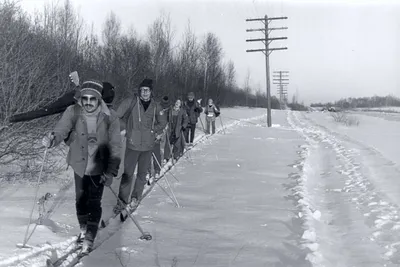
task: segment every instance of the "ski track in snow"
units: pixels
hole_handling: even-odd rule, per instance
[[[399,250],[400,244],[400,228],[399,207],[390,201],[384,193],[378,190],[364,173],[362,163],[356,160],[361,150],[366,150],[378,160],[382,160],[382,155],[370,148],[356,141],[334,134],[327,129],[314,124],[306,118],[300,118],[300,113],[288,111],[288,122],[294,129],[304,136],[308,145],[302,149],[305,160],[302,167],[303,175],[300,187],[297,194],[303,197],[298,201],[303,211],[299,216],[305,218],[307,227],[304,233],[305,245],[311,250],[307,258],[316,266],[399,266],[400,262]],[[399,177],[400,172],[396,171]]]
[[[74,247],[73,245],[76,239],[76,236],[65,241],[55,244],[46,243],[29,249],[26,253],[18,253],[18,254],[5,259],[0,259],[0,267],[6,266],[9,267],[21,267],[25,266],[34,267],[39,267],[46,266],[46,260],[50,258],[54,260],[59,257],[67,253]],[[98,235],[95,241],[94,248],[98,247],[113,235],[121,228],[122,224],[118,223],[118,220],[114,220],[104,229],[99,229]],[[249,118],[238,119],[226,125],[222,128],[217,129],[216,132],[223,132],[228,133],[233,130],[234,126],[244,126],[245,124],[254,120],[260,120],[266,116],[266,114]],[[76,253],[67,258],[61,266],[72,266],[76,265]],[[207,140],[210,136],[201,135],[195,138],[195,143],[201,143]],[[51,213],[63,200],[63,193],[61,197],[55,203],[51,210]],[[60,193],[64,192],[65,188],[69,187],[69,184],[65,184],[63,188],[60,189]],[[261,124],[257,124],[258,127],[266,127]],[[274,125],[274,127],[281,127],[278,125]],[[123,247],[120,251],[123,252]],[[192,149],[195,151],[196,147]],[[168,171],[166,169],[161,171]]]

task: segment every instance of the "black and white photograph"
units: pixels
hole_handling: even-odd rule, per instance
[[[400,0],[0,0],[0,267],[379,267],[400,267],[400,73]]]

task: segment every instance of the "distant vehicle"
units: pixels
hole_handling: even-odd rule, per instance
[[[323,112],[327,111],[332,112],[336,112],[336,109],[333,107],[324,107],[320,110]]]

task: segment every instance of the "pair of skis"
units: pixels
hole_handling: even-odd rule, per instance
[[[152,182],[142,196],[142,197],[135,205],[129,204],[119,213],[111,215],[108,219],[104,220],[105,219],[101,220],[99,229],[103,229],[107,227],[111,223],[113,218],[114,219],[118,217],[122,223],[126,221],[129,216],[143,235],[139,239],[146,240],[151,240],[152,236],[148,233],[144,232],[136,220],[132,215],[132,214],[137,208],[141,202],[152,190],[152,189],[167,173],[176,163],[171,165],[173,166],[169,166],[167,170],[158,178],[153,177],[153,181]],[[82,254],[79,252],[81,249],[81,245],[77,242],[72,245],[75,246],[62,256],[58,258],[54,262],[49,259],[46,261],[47,267],[58,267],[62,265],[68,258],[70,256],[78,252],[78,255],[70,262],[69,266],[73,266],[77,264],[82,258],[89,254]],[[117,195],[114,190],[110,186],[110,189],[116,198],[119,199]],[[188,152],[192,147],[189,147],[184,153]],[[92,251],[96,249],[95,246]]]
[[[82,254],[80,251],[82,248],[82,244],[78,243],[77,239],[72,245],[73,247],[66,253],[62,256],[58,258],[53,262],[51,259],[47,259],[46,262],[46,267],[57,267],[61,266],[68,257],[75,253],[78,253],[77,260],[77,261],[74,265],[78,262],[79,262],[82,257],[88,254],[86,253]]]

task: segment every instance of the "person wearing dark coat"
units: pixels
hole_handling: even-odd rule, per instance
[[[158,179],[160,174],[161,169],[160,166],[161,166],[163,161],[161,157],[161,148],[162,146],[165,142],[165,133],[167,129],[166,129],[168,125],[167,123],[166,127],[157,139],[154,146],[153,151],[155,158],[153,156],[152,159],[154,171],[154,178]],[[163,115],[168,124],[168,117],[170,106],[169,96],[163,96],[162,101],[161,99],[160,105],[162,109]],[[150,176],[148,181],[148,185],[150,185],[151,184],[153,180],[153,176],[151,174],[151,166],[149,166],[149,172]]]
[[[166,141],[164,156],[167,161],[171,158],[171,151],[170,149],[172,145],[172,155],[176,161],[183,153],[185,145],[184,136],[183,132],[186,130],[188,123],[189,119],[185,110],[181,106],[181,100],[177,99],[174,106],[169,110],[168,119],[169,117],[168,128],[168,134],[169,140]]]
[[[195,135],[196,125],[198,121],[200,114],[203,110],[199,103],[195,100],[195,96],[193,92],[188,93],[188,98],[187,100],[184,104],[184,108],[187,114],[188,118],[188,124],[186,129],[185,130],[185,136],[186,144],[191,145],[193,144],[193,142]]]

